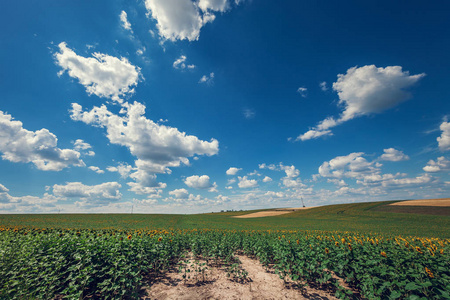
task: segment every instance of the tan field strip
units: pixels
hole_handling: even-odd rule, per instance
[[[390,205],[395,206],[421,206],[442,207],[450,207],[450,198],[444,198],[440,199],[434,199],[414,200],[410,200],[398,202],[390,204]]]
[[[283,208],[265,211],[247,214],[246,215],[234,216],[234,218],[254,218],[263,217],[276,216],[294,212],[295,211],[309,209],[314,207],[301,207],[299,208]]]

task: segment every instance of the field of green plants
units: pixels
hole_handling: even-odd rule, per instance
[[[300,228],[292,221],[297,213],[251,221],[229,217],[240,213],[225,213],[193,216],[165,215],[32,215],[0,216],[0,299],[136,299],[145,297],[145,288],[150,288],[154,279],[170,270],[177,269],[186,276],[198,275],[209,265],[224,266],[231,278],[245,283],[246,271],[239,267],[238,253],[256,258],[268,269],[274,270],[282,279],[295,282],[301,292],[303,286],[309,285],[322,288],[342,299],[362,298],[375,299],[450,299],[450,239],[444,233],[412,236],[383,231],[363,230],[367,224],[377,224],[377,213],[361,221],[359,229],[332,231],[317,230]],[[207,266],[185,265],[183,258],[188,255],[206,261]],[[342,214],[354,224],[357,220],[355,207],[348,206]],[[392,214],[390,229],[400,219],[405,224],[407,216]],[[325,226],[320,217],[321,211],[315,213],[319,226]],[[448,227],[448,217],[444,216],[440,227]],[[363,216],[367,206],[361,205],[360,210]],[[346,284],[339,283],[338,278],[342,278]],[[414,215],[420,221],[423,216]],[[246,223],[251,229],[243,229]],[[416,221],[410,221],[413,228]]]

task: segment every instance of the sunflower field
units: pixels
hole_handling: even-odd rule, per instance
[[[151,288],[152,279],[178,266],[180,259],[188,253],[204,260],[209,264],[229,266],[231,271],[241,272],[235,265],[240,263],[236,257],[237,253],[256,258],[268,269],[273,270],[283,279],[295,282],[300,286],[311,285],[320,287],[343,299],[450,299],[450,239],[393,236],[347,232],[279,230],[168,229],[137,229],[131,230],[109,229],[89,229],[14,227],[2,226],[0,230],[0,299],[138,299],[144,297],[145,288]]]

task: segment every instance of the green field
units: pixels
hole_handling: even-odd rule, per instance
[[[441,208],[437,210],[414,207],[400,209],[387,205],[393,202],[379,202],[327,206],[309,209],[273,217],[241,219],[232,217],[250,212],[231,212],[188,215],[100,214],[0,215],[0,299],[134,299],[145,298],[145,291],[150,289],[154,279],[163,276],[169,270],[179,269],[186,276],[202,274],[208,266],[219,266],[228,272],[230,279],[246,282],[246,272],[240,266],[236,253],[257,258],[261,264],[277,273],[283,279],[294,281],[298,286],[311,285],[325,289],[339,298],[348,299],[450,299],[450,216]],[[342,285],[335,276],[344,280],[351,289]],[[188,254],[196,259],[189,262],[185,258]],[[206,261],[206,265],[198,264],[198,259]]]
[[[432,209],[424,207],[405,207],[387,206],[395,201],[388,202],[377,202],[333,205],[313,208],[284,215],[271,217],[244,219],[231,217],[258,211],[251,211],[182,215],[154,214],[71,214],[7,215],[0,215],[0,226],[18,226],[63,228],[120,229],[166,229],[170,228],[191,229],[239,229],[262,230],[314,230],[368,232],[383,234],[395,234],[408,236],[450,238],[450,208],[442,207]],[[426,214],[422,214],[425,210]]]

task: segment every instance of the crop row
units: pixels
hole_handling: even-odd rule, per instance
[[[180,230],[144,230],[124,231],[112,229],[98,230],[54,229],[50,228],[14,228],[0,227],[0,299],[81,299],[86,298],[117,299],[136,299],[142,297],[143,289],[152,279],[175,267],[188,252],[195,257],[200,257],[209,264],[222,264],[235,265],[236,260],[234,255],[238,252],[257,258],[263,265],[276,271],[282,279],[294,281],[301,286],[306,284],[320,286],[334,292],[340,298],[364,297],[370,299],[450,299],[450,240],[443,239],[355,234],[350,232],[294,231]],[[347,288],[341,285],[335,276],[345,280]]]

